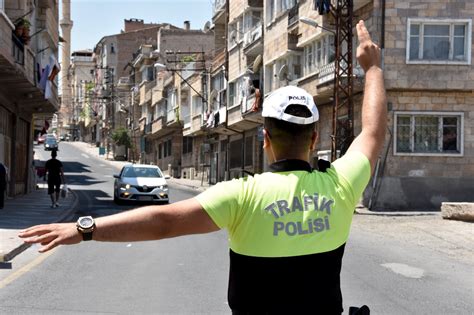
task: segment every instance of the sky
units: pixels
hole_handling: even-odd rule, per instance
[[[145,23],[170,23],[178,27],[183,27],[183,22],[188,19],[191,23],[191,29],[203,29],[205,22],[212,20],[212,0],[131,0],[127,1],[123,0],[71,0],[71,18],[73,22],[72,35],[71,52],[84,49],[93,49],[96,43],[103,37],[109,35],[118,34],[124,27],[124,19],[128,19],[132,18],[143,19]]]

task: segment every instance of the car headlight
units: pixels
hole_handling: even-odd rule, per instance
[[[168,185],[163,185],[160,187],[163,191],[167,191],[168,189]]]
[[[47,147],[49,147],[49,144],[44,145]]]
[[[131,185],[129,184],[121,184],[120,187],[121,190],[126,190],[130,189]]]

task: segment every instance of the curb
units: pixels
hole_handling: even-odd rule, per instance
[[[11,261],[12,259],[30,247],[33,244],[22,243],[22,244],[15,248],[9,252],[0,256],[0,263],[3,263]],[[68,189],[70,193],[74,196],[74,200],[71,207],[68,209],[66,213],[53,223],[57,223],[61,222],[67,218],[73,211],[77,205],[78,203],[78,199],[79,199],[76,193],[70,189]]]

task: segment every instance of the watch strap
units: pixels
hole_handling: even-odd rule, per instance
[[[92,240],[93,232],[94,231],[89,231],[91,232],[82,232],[82,236],[84,241],[88,241]]]

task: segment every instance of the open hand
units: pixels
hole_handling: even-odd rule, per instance
[[[67,245],[81,243],[82,237],[78,231],[75,223],[56,223],[58,224],[37,225],[21,231],[18,236],[24,239],[25,243],[32,244],[40,243],[42,246],[39,251],[41,253],[48,251],[59,245]]]
[[[372,42],[370,35],[362,19],[356,24],[357,33],[359,41],[359,45],[357,49],[357,58],[361,66],[366,73],[373,67],[380,68],[381,64],[381,50],[376,44]]]

